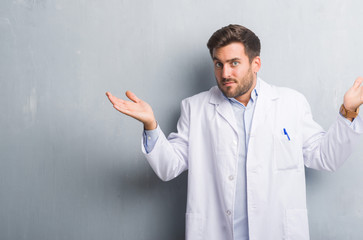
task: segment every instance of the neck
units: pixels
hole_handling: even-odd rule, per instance
[[[252,90],[255,88],[257,82],[256,78],[254,78],[253,83],[250,89],[244,94],[240,96],[235,98],[235,99],[241,103],[245,106],[247,106],[248,103],[251,97]]]

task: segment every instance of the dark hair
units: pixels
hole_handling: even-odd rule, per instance
[[[248,56],[250,63],[255,57],[260,55],[260,48],[261,48],[259,39],[252,31],[245,27],[240,25],[235,25],[231,24],[216,31],[210,38],[207,44],[211,56],[213,57],[213,49],[223,47],[231,43],[235,42],[239,42],[243,44],[245,49],[245,54]]]

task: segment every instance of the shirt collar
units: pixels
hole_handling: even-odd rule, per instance
[[[255,103],[257,99],[259,93],[260,87],[260,82],[258,78],[256,80],[256,85],[254,89],[252,90],[251,95],[250,101],[252,101],[252,103]],[[224,95],[222,95],[232,103],[235,103],[242,104],[234,98],[229,98]]]

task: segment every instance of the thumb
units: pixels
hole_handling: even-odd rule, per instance
[[[126,91],[126,96],[131,100],[136,103],[140,102],[141,101],[135,94],[130,91]]]
[[[358,88],[362,83],[363,81],[363,77],[358,77],[355,81],[353,86],[354,88]]]

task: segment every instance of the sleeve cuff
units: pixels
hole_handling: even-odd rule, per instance
[[[157,128],[153,130],[144,130],[143,135],[143,143],[146,153],[150,153],[153,149],[158,139],[159,135],[159,129],[158,131],[159,125],[157,125]]]
[[[352,122],[344,117],[339,113],[339,118],[349,127],[354,131],[358,133],[363,133],[363,121],[361,117],[359,115],[355,118],[354,118]]]

